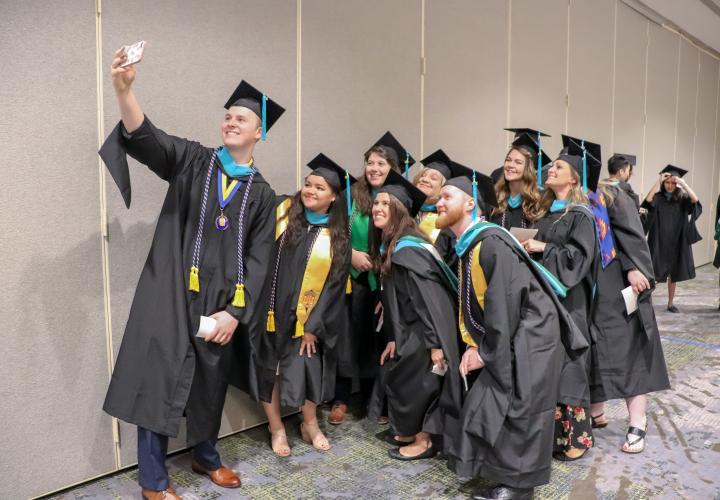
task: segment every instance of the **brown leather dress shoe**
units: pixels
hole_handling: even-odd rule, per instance
[[[337,404],[332,406],[331,411],[328,417],[328,422],[334,425],[338,425],[344,422],[346,418],[347,406],[344,404]]]
[[[175,490],[171,487],[169,487],[165,490],[161,491],[156,491],[152,490],[142,489],[142,495],[143,499],[148,500],[182,500],[182,497],[176,494]]]
[[[217,485],[226,488],[237,488],[241,486],[241,478],[231,470],[224,466],[222,466],[216,470],[212,471],[208,471],[197,462],[193,461],[191,466],[193,471],[199,474],[206,475]]]

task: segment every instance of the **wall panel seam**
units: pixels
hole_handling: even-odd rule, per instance
[[[612,73],[611,110],[610,133],[610,155],[614,150],[614,136],[615,130],[614,126],[615,120],[616,90],[616,64],[617,42],[617,26],[618,0],[616,0],[615,2],[613,28],[613,50]]]
[[[565,88],[566,92],[565,105],[565,118],[564,133],[567,134],[569,129],[569,102],[570,98],[569,91],[570,69],[570,49],[571,43],[570,39],[571,27],[571,0],[568,0],[567,8],[566,39],[566,84]]]
[[[301,90],[302,76],[302,0],[296,0],[296,189],[300,190],[302,179],[302,133],[301,126],[302,94]]]
[[[425,13],[426,5],[425,0],[420,0],[420,58],[422,65],[420,73],[420,124],[419,128],[420,140],[420,158],[424,158],[424,136],[425,132],[424,128],[425,122],[424,117],[425,119],[425,74],[427,69],[425,57],[426,57],[425,48]]]
[[[650,21],[646,19],[646,40],[644,89],[644,93],[643,97],[644,101],[643,114],[643,128],[642,151],[642,168],[640,169],[641,175],[641,185],[644,192],[645,184],[644,178],[645,176],[645,171],[647,167],[646,162],[646,146],[647,124],[647,106],[648,84],[649,58],[649,51],[651,42],[650,31]]]
[[[678,129],[679,107],[680,85],[681,54],[682,42],[682,38],[678,35],[678,51],[676,69],[677,74],[676,81],[676,100],[675,113],[674,136],[673,159],[674,165],[677,161],[677,145]]]

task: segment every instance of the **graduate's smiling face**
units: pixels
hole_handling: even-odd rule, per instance
[[[506,156],[503,168],[504,175],[506,182],[509,182],[521,180],[527,164],[527,159],[521,152],[516,149],[511,149]]]
[[[577,174],[573,176],[574,170],[570,164],[562,160],[555,160],[548,171],[545,185],[556,193],[564,188],[571,187],[578,183]]]
[[[375,227],[382,230],[390,225],[390,195],[387,193],[380,193],[374,198],[371,214],[373,219],[373,223]]]
[[[443,184],[444,178],[440,172],[432,168],[425,168],[421,173],[416,183],[416,187],[424,193],[428,199],[433,199],[439,196],[440,190]]]
[[[327,213],[331,204],[335,201],[336,197],[326,179],[322,176],[310,174],[306,177],[304,186],[301,190],[301,199],[304,207],[317,213]]]
[[[223,144],[228,148],[243,148],[255,143],[261,138],[262,132],[262,124],[260,119],[253,111],[248,108],[240,106],[232,106],[225,113],[221,128]]]
[[[383,185],[391,167],[387,160],[378,154],[373,152],[368,157],[365,166],[365,174],[368,184],[373,188],[378,188]]]
[[[442,229],[453,226],[464,219],[467,214],[471,214],[474,206],[474,200],[463,191],[454,186],[447,185],[442,187],[440,193],[440,197],[436,205],[438,216],[435,223],[437,228]]]

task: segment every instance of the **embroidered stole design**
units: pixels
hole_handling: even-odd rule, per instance
[[[297,319],[294,338],[300,337],[304,335],[304,326],[310,314],[316,305],[324,286],[328,276],[332,262],[331,241],[329,228],[321,228],[312,247],[305,269],[296,309],[296,315]]]

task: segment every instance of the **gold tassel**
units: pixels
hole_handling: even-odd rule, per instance
[[[347,294],[351,294],[352,292],[352,287],[351,278],[352,277],[348,276],[345,293]]]
[[[189,291],[196,292],[200,292],[199,275],[199,268],[195,266],[192,266],[190,271],[189,280]]]
[[[295,333],[294,338],[296,338],[304,336],[304,325],[298,321],[296,323]]]
[[[269,310],[267,317],[266,330],[268,332],[275,332],[276,330],[275,324],[274,311],[273,310]]]
[[[244,284],[237,283],[234,298],[232,304],[234,307],[243,308],[245,307],[245,303]]]

